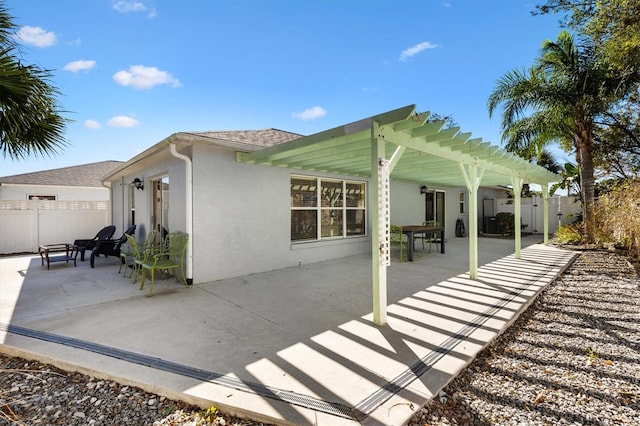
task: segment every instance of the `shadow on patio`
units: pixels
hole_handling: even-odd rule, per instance
[[[0,258],[2,286],[0,326],[1,350],[9,354],[25,356],[110,379],[203,406],[215,405],[229,413],[271,422],[303,424],[401,424],[460,372],[486,344],[502,332],[532,301],[534,296],[574,259],[573,253],[537,244],[539,237],[523,238],[522,259],[513,259],[513,240],[480,239],[478,280],[469,280],[465,272],[468,261],[467,239],[450,239],[446,253],[421,254],[414,262],[393,262],[388,271],[388,325],[379,328],[371,322],[372,293],[370,256],[357,256],[197,285],[186,289],[173,280],[158,281],[152,298],[118,274],[117,260],[102,259],[92,271],[86,261],[75,267],[58,264],[48,271],[40,265],[39,256]]]

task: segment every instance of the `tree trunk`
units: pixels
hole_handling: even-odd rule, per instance
[[[580,142],[578,147],[580,154],[580,174],[582,194],[583,212],[583,218],[585,238],[588,243],[595,242],[595,219],[594,215],[595,195],[595,183],[594,174],[593,155],[590,140]]]

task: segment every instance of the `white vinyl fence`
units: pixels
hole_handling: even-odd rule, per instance
[[[583,211],[578,197],[571,196],[549,197],[549,233],[554,234],[557,230],[559,224],[566,225],[576,221],[576,215]],[[543,201],[542,197],[521,198],[521,216],[523,225],[527,225],[523,230],[523,232],[538,234],[543,232]],[[514,213],[513,198],[495,199],[497,213],[504,212]]]
[[[41,244],[72,243],[76,239],[94,237],[97,232],[104,227],[109,225],[110,215],[109,201],[67,201],[33,200],[26,201],[14,200],[1,200],[0,205],[0,254],[25,253],[37,253]]]

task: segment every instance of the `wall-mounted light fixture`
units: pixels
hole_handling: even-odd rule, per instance
[[[422,185],[420,188],[420,194],[426,194],[428,191],[428,189],[426,185]]]
[[[132,184],[135,188],[139,190],[143,190],[144,188],[144,183],[141,179],[136,177],[132,182]]]

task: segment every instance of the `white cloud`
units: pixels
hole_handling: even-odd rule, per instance
[[[399,60],[403,61],[425,50],[430,49],[438,48],[439,46],[435,44],[428,41],[426,41],[406,49],[401,53]]]
[[[139,121],[134,118],[127,116],[114,116],[109,120],[107,124],[112,127],[133,127],[139,124]]]
[[[315,106],[307,109],[301,112],[295,112],[291,115],[295,118],[300,119],[305,121],[310,120],[321,118],[327,115],[327,111],[323,108],[319,106]]]
[[[100,123],[96,121],[91,119],[87,119],[83,124],[84,127],[86,128],[93,129],[97,129],[101,128],[101,127]]]
[[[76,73],[80,71],[87,71],[96,67],[96,61],[92,60],[77,60],[79,61],[74,61],[67,64],[63,69],[71,72]]]
[[[130,67],[128,71],[126,70],[119,71],[113,75],[114,81],[123,86],[130,86],[136,89],[150,89],[157,85],[164,84],[168,84],[172,87],[181,87],[180,81],[167,72],[154,67],[148,67],[141,65],[135,65]]]
[[[147,7],[144,3],[137,1],[127,1],[121,0],[113,3],[113,8],[117,11],[121,13],[142,12],[146,11]]]
[[[154,18],[156,16],[156,12],[154,8],[147,6],[144,2],[136,1],[130,1],[121,0],[113,2],[113,8],[120,13],[129,13],[144,12],[148,12],[147,16],[150,18]]]
[[[17,37],[26,43],[38,47],[50,47],[56,43],[56,36],[54,32],[46,32],[43,28],[39,27],[24,26],[16,33]]]

